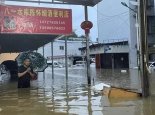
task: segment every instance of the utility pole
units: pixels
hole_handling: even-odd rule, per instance
[[[149,96],[149,81],[147,67],[148,53],[148,49],[147,34],[147,16],[146,12],[147,10],[147,6],[146,4],[147,0],[141,0],[139,1],[140,3],[139,9],[140,17],[139,15],[140,21],[140,55],[141,53],[140,58],[140,63],[141,61],[140,65],[141,71],[142,89],[142,93],[143,97],[145,97]]]
[[[53,50],[54,52],[53,46],[53,42],[55,41],[52,41],[51,44],[51,54],[52,66],[52,79],[54,79],[54,61],[53,56],[54,58],[53,52],[54,54]]]
[[[90,68],[90,56],[89,43],[89,33],[87,32],[85,32],[86,40],[86,57],[87,71],[87,75],[88,85],[91,85],[91,81]],[[88,21],[88,10],[87,6],[83,7],[85,8],[85,21]]]
[[[87,77],[88,85],[91,85],[91,81],[90,68],[90,55],[89,42],[90,38],[89,37],[90,30],[93,26],[93,23],[89,21],[88,20],[88,10],[87,6],[84,7],[85,9],[84,8],[85,12],[85,21],[81,23],[81,28],[85,30],[86,42],[86,57],[87,71]]]
[[[66,76],[66,80],[68,80],[68,55],[67,42],[67,36],[65,36],[65,68]]]

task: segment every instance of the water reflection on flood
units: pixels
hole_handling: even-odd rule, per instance
[[[65,75],[65,71],[63,68],[55,69],[55,77],[52,81],[51,71],[51,67],[46,69],[45,74],[39,73],[38,81],[33,81],[31,84],[32,87],[29,89],[17,89],[17,82],[10,82],[7,76],[3,75],[3,82],[0,83],[0,115],[59,115],[155,115],[154,105],[155,107],[155,97],[151,96],[150,98],[144,99],[139,98],[133,99],[109,99],[105,96],[102,96],[93,92],[90,87],[87,86],[87,80],[84,68],[69,68],[69,78],[66,82]],[[136,89],[140,91],[140,84],[141,84],[139,79],[137,70],[128,70],[127,73],[123,73],[119,70],[95,70],[95,68],[91,68],[91,75],[94,80],[94,84],[100,83],[102,82],[107,83],[114,86],[122,87]]]

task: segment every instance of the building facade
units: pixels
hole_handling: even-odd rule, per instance
[[[70,40],[67,40],[67,51],[68,61],[71,66],[74,62],[75,57],[77,59],[79,59],[81,56],[82,58],[81,51],[78,49],[85,46],[85,43],[83,38],[78,38],[75,40],[76,39],[72,40],[74,39]],[[54,61],[60,62],[61,63],[65,63],[65,40],[55,40],[53,43],[53,57]],[[49,60],[53,59],[52,58],[52,52],[51,54],[52,48],[51,43],[49,43],[44,46],[39,48],[37,52],[42,54],[42,55]]]
[[[92,44],[90,47],[90,53],[91,55],[95,55],[96,68],[110,69],[114,69],[129,68],[129,48],[128,41],[121,41],[121,42],[105,43]],[[85,55],[85,47],[81,48],[80,49],[83,55],[84,53]]]
[[[131,14],[129,9],[122,5],[121,2],[125,2],[128,6],[129,4],[129,0],[119,0],[115,1],[111,0],[104,1],[104,0],[98,4],[98,36],[99,34],[98,42],[101,43],[106,43],[110,41],[111,42],[115,42],[127,40],[129,43],[129,47],[128,51],[129,55],[129,64],[130,68],[138,67],[137,66],[137,54],[136,43],[137,45],[136,36],[137,38],[136,34],[135,19],[135,15],[134,17],[133,13]],[[118,53],[117,50],[116,53]]]
[[[139,38],[138,34],[139,34],[138,30],[139,26],[138,27],[139,21],[137,18],[138,14],[138,6],[132,2],[137,2],[137,0],[131,0],[133,1],[127,0],[116,0],[118,1],[109,0],[107,1],[102,1],[98,6],[98,21],[99,37],[98,39],[99,43],[103,43],[105,40],[110,39],[120,39],[125,38],[128,40],[129,44],[129,64],[130,68],[133,68],[138,66],[138,59],[139,55],[138,52],[138,48],[137,41],[139,45]],[[147,38],[148,36],[148,46],[149,60],[151,61],[155,60],[155,9],[154,4],[155,6],[154,0],[147,0],[147,22],[148,28],[147,26],[148,33]],[[121,6],[121,2],[125,2],[132,10],[130,10],[126,7],[122,5]],[[122,24],[120,24],[121,22],[122,20]],[[111,6],[110,8],[108,7]]]
[[[138,11],[138,7],[130,3],[130,1],[128,1],[129,5],[130,8],[134,10],[135,11],[129,10],[130,27],[130,39],[128,40],[129,42],[129,60],[130,68],[138,67],[138,61],[137,46],[137,42],[138,40],[137,41],[138,37],[137,39],[138,35],[137,37],[138,30],[138,26],[136,26],[138,23],[136,20],[138,16],[139,15],[135,13]]]
[[[154,61],[155,59],[155,6],[154,8],[155,4],[154,0],[148,0],[147,3],[147,18],[148,32],[148,45],[149,55],[149,59],[150,61]]]
[[[147,0],[147,7],[146,5],[147,9],[147,33],[148,31],[147,35],[148,41],[147,39],[148,45],[148,53],[149,61],[154,61],[155,59],[155,6],[154,8],[155,4],[154,0]],[[136,57],[136,55],[138,56],[136,49],[137,51],[137,44],[136,46],[137,42],[140,42],[136,40],[137,36],[137,31],[135,27],[136,20],[135,13],[136,12],[130,11],[130,27],[131,39],[129,39],[130,48],[132,53],[130,53],[130,57]],[[131,2],[130,4],[130,8],[134,9],[138,14],[138,6],[134,6]],[[137,60],[130,60],[133,62],[137,62]],[[139,21],[139,19],[137,23],[141,23]],[[133,0],[136,2],[137,2],[137,0]],[[136,63],[133,64],[136,65]]]

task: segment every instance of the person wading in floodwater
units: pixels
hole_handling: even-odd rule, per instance
[[[18,88],[29,88],[30,86],[30,80],[35,78],[36,77],[36,73],[34,72],[33,71],[33,70],[30,66],[31,62],[30,59],[26,58],[28,59],[26,59],[23,61],[23,65],[18,68]]]

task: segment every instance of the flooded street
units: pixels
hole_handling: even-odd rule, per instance
[[[155,107],[155,97],[153,95],[146,99],[139,98],[129,99],[109,99],[105,96],[102,96],[93,92],[90,87],[87,86],[87,78],[85,72],[85,68],[69,68],[69,72],[68,81],[66,80],[65,73],[65,69],[61,68],[54,69],[55,75],[53,80],[51,74],[52,69],[50,67],[46,69],[45,73],[39,73],[38,80],[31,82],[31,89],[17,89],[17,82],[10,81],[8,75],[3,75],[3,80],[0,85],[0,115],[155,115],[154,105]],[[128,70],[127,73],[121,73],[121,70],[96,70],[95,67],[91,67],[92,84],[96,84],[104,82],[113,86],[128,88],[136,90],[141,92],[140,80],[137,70]],[[154,86],[153,81],[153,74],[150,78],[151,84],[151,92],[153,93]]]
[[[0,115],[155,115],[155,29],[155,0],[0,0]]]

